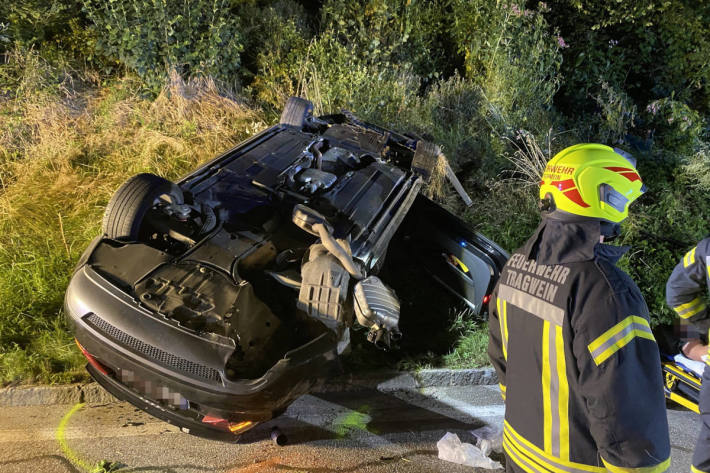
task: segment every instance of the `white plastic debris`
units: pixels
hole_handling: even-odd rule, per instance
[[[681,353],[674,356],[674,361],[693,371],[697,376],[702,377],[704,369],[706,365],[705,362],[693,360],[686,357]],[[707,358],[707,355],[702,356]]]
[[[437,442],[438,454],[438,458],[447,461],[468,466],[489,469],[502,469],[502,465],[498,462],[492,460],[487,456],[477,447],[469,443],[462,443],[456,434],[448,432]]]
[[[487,457],[492,452],[503,453],[503,448],[502,444],[503,438],[503,430],[502,425],[486,425],[470,432],[477,440],[476,445]]]

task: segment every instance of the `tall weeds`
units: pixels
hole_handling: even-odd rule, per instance
[[[513,165],[513,169],[506,171],[508,182],[519,185],[523,187],[534,187],[538,186],[547,163],[552,157],[552,149],[553,133],[551,128],[545,137],[545,141],[542,148],[534,135],[524,130],[519,130],[513,138],[507,138],[514,150],[513,155],[506,155],[506,159]]]
[[[169,83],[155,100],[143,99],[139,82],[130,77],[116,80],[109,87],[72,89],[70,80],[60,88],[34,83],[37,89],[21,88],[15,96],[0,102],[0,255],[0,383],[19,379],[33,379],[45,381],[68,381],[80,376],[79,361],[64,325],[62,306],[63,295],[72,267],[90,240],[99,233],[99,224],[105,204],[122,181],[139,172],[151,172],[175,179],[265,126],[264,117],[229,93],[219,90],[210,79],[194,79],[186,82],[174,73]]]

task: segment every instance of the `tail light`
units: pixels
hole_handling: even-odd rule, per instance
[[[488,304],[491,298],[491,294],[489,294],[484,296],[482,301],[483,305]]]
[[[229,420],[207,415],[205,415],[202,420],[203,423],[210,425],[221,430],[228,431],[232,433],[237,434],[246,430],[247,430],[253,426],[253,421],[231,422]]]
[[[82,353],[86,358],[91,365],[100,372],[105,375],[109,375],[107,368],[105,367],[79,343],[77,339],[75,338],[76,345],[78,346]]]

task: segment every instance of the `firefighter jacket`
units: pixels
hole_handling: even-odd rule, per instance
[[[497,371],[506,405],[503,439],[508,471],[531,473],[563,473],[606,472],[660,473],[667,470],[670,463],[670,447],[659,352],[650,328],[648,309],[636,284],[614,264],[628,248],[599,244],[600,222],[589,219],[565,222],[548,217],[544,219],[528,242],[511,256],[504,268],[491,299],[489,355]]]
[[[710,328],[710,315],[707,310],[706,301],[706,293],[710,279],[710,238],[705,238],[696,247],[687,252],[683,258],[674,269],[666,285],[666,302],[678,315],[683,320],[689,322],[696,326],[704,336]]]

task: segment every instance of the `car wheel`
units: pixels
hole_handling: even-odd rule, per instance
[[[310,101],[297,97],[290,97],[287,101],[280,118],[280,124],[294,126],[299,128],[303,127],[307,119],[311,117],[313,112],[313,105]]]
[[[181,204],[183,199],[182,192],[177,185],[168,180],[153,174],[144,173],[135,176],[126,181],[115,193],[109,202],[105,211],[102,224],[102,229],[106,236],[113,239],[132,240],[134,241],[138,239],[142,222],[146,214],[162,196],[170,196],[170,202]]]

